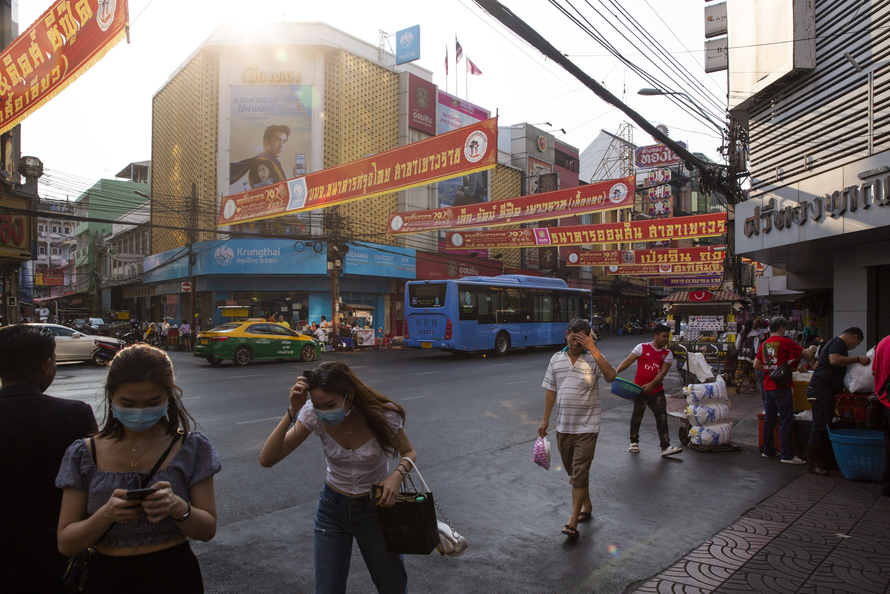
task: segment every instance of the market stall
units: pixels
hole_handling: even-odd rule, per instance
[[[666,306],[667,324],[671,329],[671,348],[677,361],[682,364],[681,374],[685,373],[688,352],[700,352],[704,354],[707,362],[724,376],[727,385],[732,385],[736,364],[735,341],[738,328],[735,315],[744,310],[745,297],[726,291],[686,291],[675,293],[661,300]]]

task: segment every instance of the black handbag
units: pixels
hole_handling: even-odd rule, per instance
[[[414,483],[410,473],[404,475],[398,498],[393,507],[387,508],[378,507],[377,511],[384,537],[387,550],[394,553],[428,555],[440,544],[440,538],[436,514],[436,506],[433,495],[417,469],[412,463],[423,489],[418,489]],[[371,491],[375,499],[379,497],[378,487],[374,486]],[[408,457],[401,460],[410,460]]]
[[[787,362],[785,362],[774,370],[770,371],[769,376],[776,385],[777,387],[781,388],[785,387],[793,381],[793,373]]]
[[[66,594],[77,594],[85,591],[93,574],[92,568],[98,543],[110,531],[114,524],[112,524],[97,540],[95,544],[80,552],[70,557],[63,578],[63,589]],[[174,438],[158,460],[148,475],[143,479],[141,487],[146,488],[148,483],[168,456],[173,446],[183,434],[179,433]],[[96,463],[96,454],[94,437],[89,438],[94,466]]]

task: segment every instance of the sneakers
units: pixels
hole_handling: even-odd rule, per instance
[[[640,453],[640,449],[638,444],[636,443],[632,443],[629,448],[628,452],[637,454]]]
[[[794,458],[790,459],[782,459],[781,461],[782,463],[800,465],[806,464],[806,462],[800,458],[796,456]]]
[[[675,446],[669,446],[662,450],[661,455],[663,457],[665,457],[682,453],[683,449]]]
[[[765,458],[774,458],[780,455],[777,451],[773,450],[772,453],[762,453],[762,457]]]

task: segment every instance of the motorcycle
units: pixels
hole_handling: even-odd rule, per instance
[[[103,342],[97,342],[96,347],[97,347],[93,355],[93,362],[100,366],[104,366],[116,356],[120,349],[111,344]]]
[[[135,344],[142,342],[141,334],[143,333],[137,331],[133,331],[125,334],[119,338],[128,346]]]

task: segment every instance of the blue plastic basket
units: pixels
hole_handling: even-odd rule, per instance
[[[884,446],[883,431],[856,429],[833,429],[829,428],[828,431],[838,465],[844,477],[849,480],[858,480],[876,482],[880,482],[882,477],[884,452]]]
[[[634,400],[642,391],[642,387],[632,382],[622,378],[616,377],[611,385],[611,392],[619,397],[630,400]]]

